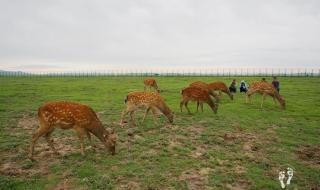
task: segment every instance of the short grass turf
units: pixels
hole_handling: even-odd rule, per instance
[[[233,102],[224,93],[216,115],[204,104],[204,112],[195,113],[195,103],[189,103],[189,107],[194,112],[191,116],[184,110],[180,112],[181,89],[192,82],[200,80],[205,82],[218,81],[231,82],[232,77],[157,77],[158,84],[162,90],[161,94],[170,108],[175,112],[175,120],[173,125],[169,125],[165,117],[160,116],[156,125],[150,114],[145,123],[141,123],[143,110],[137,112],[135,116],[138,127],[132,129],[127,124],[123,129],[118,125],[121,113],[125,107],[124,98],[128,92],[143,90],[143,77],[138,77],[20,77],[14,78],[0,77],[0,185],[2,189],[154,189],[279,189],[278,172],[289,167],[294,168],[294,177],[287,189],[305,189],[320,188],[320,150],[319,146],[320,126],[320,78],[294,77],[280,77],[281,93],[286,99],[287,109],[282,111],[278,104],[274,105],[272,100],[269,96],[260,110],[261,95],[254,95],[250,104],[245,104],[245,95],[237,92]],[[27,152],[31,136],[37,127],[36,119],[38,107],[49,100],[68,100],[89,105],[98,113],[102,122],[114,128],[119,137],[116,156],[111,156],[96,138],[97,150],[87,149],[85,156],[81,156],[79,142],[74,131],[55,130],[53,136],[55,143],[64,154],[58,155],[52,154],[44,139],[40,139],[35,148],[36,163],[27,159]],[[249,82],[259,81],[261,77],[234,77],[238,81],[245,80]]]

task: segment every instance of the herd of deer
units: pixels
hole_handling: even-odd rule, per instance
[[[42,136],[44,136],[49,146],[54,153],[58,154],[57,150],[54,148],[53,141],[50,137],[55,128],[68,129],[73,129],[76,131],[80,141],[81,147],[81,154],[84,154],[84,137],[86,134],[91,144],[91,134],[97,137],[104,145],[108,149],[112,155],[115,154],[115,148],[117,139],[117,135],[112,128],[105,128],[97,116],[93,109],[86,105],[70,102],[61,101],[57,102],[47,102],[38,109],[39,127],[32,137],[29,153],[29,159],[34,160],[33,155],[35,143]],[[158,110],[166,116],[170,123],[172,123],[174,118],[174,114],[166,104],[164,100],[160,95],[160,90],[155,80],[153,79],[144,79],[144,92],[132,92],[127,95],[125,101],[127,105],[126,109],[122,112],[120,124],[122,127],[124,124],[124,117],[130,113],[131,123],[134,127],[135,125],[133,114],[139,108],[145,108],[146,110],[143,118],[143,122],[151,109],[155,121]],[[198,81],[181,90],[182,99],[180,103],[181,112],[182,112],[183,104],[189,113],[188,102],[191,101],[197,102],[197,113],[200,105],[202,112],[203,110],[203,103],[207,103],[215,114],[217,112],[219,103],[221,96],[221,92],[227,93],[231,100],[233,100],[233,95],[229,90],[225,83],[221,82],[206,83]],[[285,109],[285,101],[272,84],[265,82],[253,82],[247,94],[246,93],[247,102],[254,93],[258,93],[262,95],[261,108],[267,95],[278,101],[283,109]],[[157,92],[146,92],[147,87],[154,88]],[[215,103],[211,98],[211,95],[215,99]]]

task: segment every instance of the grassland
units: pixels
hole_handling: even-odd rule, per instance
[[[129,91],[143,90],[142,77],[99,77],[79,78],[69,77],[57,78],[51,77],[11,78],[1,77],[0,83],[0,189],[169,189],[231,189],[235,190],[248,189],[280,189],[278,178],[278,171],[289,166],[295,169],[292,184],[286,189],[305,189],[320,188],[320,97],[320,78],[281,78],[281,94],[286,98],[287,109],[282,111],[278,105],[274,105],[271,97],[266,100],[264,108],[260,109],[261,95],[255,95],[251,104],[245,104],[245,95],[237,93],[233,102],[224,94],[217,115],[214,115],[208,106],[204,105],[204,112],[190,115],[179,111],[180,90],[191,82],[199,80],[208,82],[218,80],[230,82],[232,78],[212,77],[158,77],[157,81],[163,91],[162,95],[171,109],[175,112],[176,117],[173,125],[169,125],[165,118],[161,115],[158,124],[154,124],[150,114],[145,123],[141,123],[142,110],[135,115],[139,127],[133,129],[128,126],[120,128],[118,124],[121,112],[125,108],[124,98]],[[99,142],[95,139],[98,149],[87,148],[85,156],[81,156],[79,142],[74,131],[56,130],[53,134],[56,146],[61,153],[59,156],[53,155],[43,139],[37,142],[35,156],[38,162],[32,162],[26,158],[31,135],[37,127],[37,108],[44,102],[49,100],[70,100],[87,104],[97,111],[101,120],[115,129],[119,136],[119,141],[116,155],[112,156],[107,153]],[[261,79],[252,77],[238,77],[237,80],[257,81]],[[195,112],[195,104],[190,103],[189,108]]]

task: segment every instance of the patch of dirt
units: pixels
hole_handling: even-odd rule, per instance
[[[237,166],[233,168],[233,172],[237,174],[242,174],[247,172],[246,168],[238,165],[239,166]]]
[[[202,125],[196,124],[195,125],[191,125],[187,127],[187,130],[193,135],[201,135],[204,130],[204,127]]]
[[[192,151],[190,156],[194,158],[198,158],[202,157],[203,154],[207,152],[208,148],[208,146],[206,145],[201,145],[197,147],[195,151]]]
[[[315,167],[320,168],[320,145],[307,145],[300,147],[296,152],[296,153],[301,160],[308,165]]]
[[[31,117],[26,115],[22,115],[24,116],[20,119],[19,118],[17,126],[19,129],[23,129],[23,132],[25,132],[29,134],[32,134],[33,133],[36,128],[37,130],[38,124],[39,126],[39,122],[37,118],[38,117]]]
[[[315,185],[311,187],[310,190],[320,190],[320,186]]]
[[[208,182],[208,174],[214,169],[210,168],[202,168],[199,170],[191,170],[185,171],[178,177],[179,181],[185,181],[187,184],[187,189],[192,190],[196,190],[201,189],[205,190],[210,188],[207,186]]]
[[[84,188],[75,187],[70,179],[66,178],[66,179],[60,181],[60,183],[59,183],[53,187],[51,188],[46,188],[49,190],[74,190],[78,189],[76,190],[82,190],[80,189],[84,190]]]
[[[135,178],[131,179],[131,181],[124,181],[120,180],[119,183],[120,185],[115,189],[122,190],[137,190],[142,189],[139,183],[138,184],[139,179],[137,177],[133,177]]]
[[[248,181],[244,179],[240,179],[235,182],[236,183],[231,184],[227,184],[225,185],[226,189],[231,190],[244,190],[248,189],[248,187],[251,183]]]

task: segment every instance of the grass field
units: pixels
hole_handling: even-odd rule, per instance
[[[151,113],[145,123],[141,123],[143,110],[135,114],[138,128],[127,127],[119,128],[120,112],[125,108],[124,99],[128,92],[143,90],[143,77],[102,77],[76,78],[72,77],[56,78],[52,77],[36,78],[11,78],[1,77],[0,84],[0,189],[197,189],[229,189],[233,190],[250,189],[268,190],[281,188],[278,179],[278,171],[291,166],[294,170],[294,176],[288,189],[320,189],[320,82],[320,78],[279,78],[281,85],[281,94],[286,98],[287,110],[281,110],[278,104],[274,106],[272,98],[267,98],[263,109],[260,109],[261,95],[254,95],[251,104],[245,104],[245,95],[237,93],[233,102],[224,93],[216,116],[206,104],[203,112],[188,115],[185,109],[181,114],[179,108],[180,90],[191,82],[199,80],[207,82],[219,80],[229,83],[233,78],[193,77],[159,77],[157,80],[167,104],[175,113],[176,117],[173,125],[169,125],[165,117],[160,117],[158,124],[154,124]],[[27,159],[27,151],[31,135],[37,128],[37,109],[43,102],[51,100],[70,100],[90,105],[98,114],[102,121],[115,129],[119,137],[116,156],[110,156],[97,139],[93,139],[99,148],[95,151],[88,146],[85,156],[81,156],[79,141],[74,131],[55,130],[53,134],[55,144],[61,155],[57,156],[52,153],[44,139],[40,139],[35,148],[35,163]],[[237,77],[237,82],[244,79],[249,82],[261,80],[255,77]],[[195,103],[189,103],[190,109],[195,112]],[[90,146],[86,138],[86,145]]]

